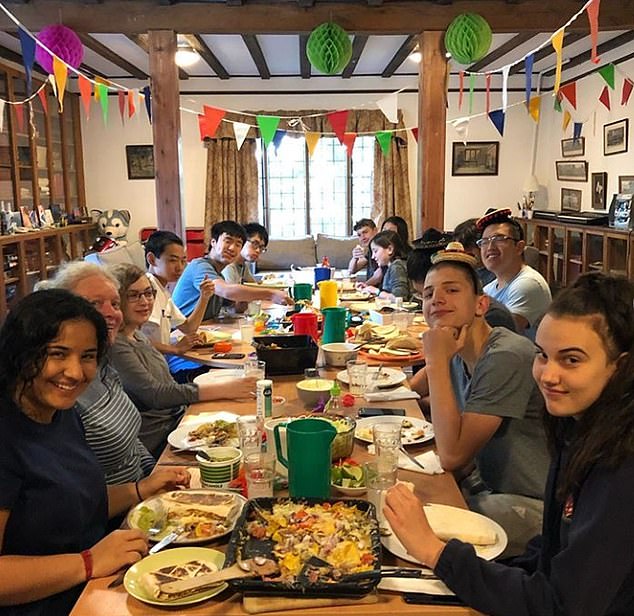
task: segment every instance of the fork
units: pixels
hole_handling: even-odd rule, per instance
[[[377,370],[374,374],[369,384],[366,388],[366,392],[375,392],[378,387],[377,380],[378,382],[380,375],[381,377],[381,372],[383,368],[382,362],[377,368]]]

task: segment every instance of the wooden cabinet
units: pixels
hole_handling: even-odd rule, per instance
[[[539,254],[539,270],[553,288],[569,286],[581,273],[592,271],[601,271],[608,274],[625,276],[634,280],[633,243],[632,231],[595,226],[582,226],[553,221],[517,219],[524,229],[527,244],[537,247]]]
[[[0,262],[2,266],[3,279],[0,288],[0,322],[2,322],[15,302],[31,292],[36,282],[47,279],[63,262],[82,257],[85,251],[93,242],[96,235],[96,225],[91,223],[34,231],[29,233],[6,236],[0,236]]]

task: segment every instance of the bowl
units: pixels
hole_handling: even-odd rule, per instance
[[[336,367],[346,367],[346,362],[355,359],[358,353],[358,345],[347,343],[335,342],[337,343],[328,343],[321,346],[324,353],[325,360],[328,365]]]
[[[334,384],[334,380],[318,378],[309,378],[298,382],[296,385],[298,396],[306,407],[313,408],[318,405],[320,401],[327,402],[330,398],[330,391]]]
[[[348,496],[359,496],[367,492],[367,488],[365,486],[357,487],[343,487],[333,483],[331,483],[331,486],[334,491],[340,494]]]
[[[321,418],[330,421],[336,429],[337,433],[331,445],[331,458],[333,461],[349,457],[352,453],[354,446],[354,436],[356,425],[356,421],[349,417],[334,415],[322,415]]]
[[[203,450],[213,461],[211,461],[198,454],[196,456],[200,471],[201,483],[203,487],[225,487],[234,479],[238,477],[242,456],[242,451],[234,447],[210,447]]]

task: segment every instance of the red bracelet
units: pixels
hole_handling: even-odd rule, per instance
[[[90,550],[83,550],[80,554],[83,560],[85,572],[86,581],[90,580],[93,576],[93,561],[92,554]]]

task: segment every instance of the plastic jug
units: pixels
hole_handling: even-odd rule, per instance
[[[322,344],[337,342],[345,342],[345,336],[347,309],[343,307],[329,307],[322,310],[324,317]]]
[[[308,312],[304,313],[300,312],[292,315],[290,318],[293,324],[294,334],[298,335],[303,334],[310,335],[317,343],[318,339],[318,325],[317,314]]]
[[[283,426],[277,425],[273,428],[277,455],[278,460],[288,469],[289,479],[289,493],[291,497],[298,498],[304,497],[311,498],[328,498],[330,494],[331,445],[336,435],[336,429],[330,422],[320,419],[309,418],[292,421],[286,425],[286,433],[287,459],[284,455],[280,431]]]
[[[318,283],[324,280],[329,280],[331,277],[331,267],[318,266],[314,268],[314,277],[315,287],[317,287]]]
[[[336,280],[326,280],[318,283],[320,300],[320,309],[336,306],[338,301],[337,284]]]
[[[313,286],[309,283],[295,283],[292,289],[292,296],[296,303],[295,305],[296,309],[301,309],[302,305],[297,303],[303,300],[312,301],[313,291]]]

